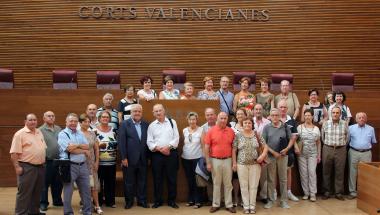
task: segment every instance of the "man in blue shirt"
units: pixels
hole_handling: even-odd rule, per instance
[[[365,112],[360,112],[356,114],[356,120],[357,124],[349,126],[350,139],[348,156],[349,168],[349,189],[350,195],[346,198],[352,199],[356,198],[357,194],[356,188],[357,174],[357,166],[359,162],[371,162],[372,156],[371,150],[373,144],[377,143],[375,134],[374,129],[372,126],[366,124],[367,120],[367,116]]]
[[[228,86],[230,81],[228,77],[224,76],[222,76],[220,80],[220,88],[217,93],[218,93],[220,101],[220,112],[224,112],[229,114],[229,116],[233,116],[234,115],[233,110],[233,106],[234,94],[228,90]]]
[[[58,142],[60,155],[60,159],[70,159],[71,181],[70,183],[64,183],[64,215],[73,215],[74,213],[72,208],[71,203],[73,192],[73,183],[76,182],[79,190],[80,195],[83,205],[82,211],[84,215],[91,215],[91,200],[89,178],[89,172],[86,161],[86,157],[89,157],[89,145],[87,140],[83,133],[76,129],[78,122],[78,116],[73,113],[69,113],[66,118],[66,128],[59,133],[58,138]]]

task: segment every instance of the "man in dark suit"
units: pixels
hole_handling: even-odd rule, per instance
[[[124,185],[125,205],[125,209],[128,209],[132,207],[134,202],[134,194],[137,193],[137,205],[145,208],[149,208],[146,195],[147,167],[147,157],[148,152],[147,141],[147,130],[149,125],[146,121],[142,120],[142,106],[139,104],[133,104],[131,108],[131,118],[123,121],[119,130],[119,147],[121,155],[123,170]],[[135,186],[137,182],[137,187]],[[134,189],[136,189],[136,193]]]

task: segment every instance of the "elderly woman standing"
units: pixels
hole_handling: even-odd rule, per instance
[[[324,121],[326,121],[328,118],[327,110],[324,104],[318,100],[319,92],[316,88],[309,90],[308,94],[309,96],[309,101],[304,104],[302,110],[302,112],[303,114],[307,108],[314,112],[313,115],[314,116],[313,121],[316,125],[322,125]],[[305,114],[301,115],[301,121],[303,122],[305,121],[304,116],[304,115]]]
[[[179,90],[175,89],[174,86],[174,81],[172,76],[168,75],[166,77],[165,75],[164,82],[165,86],[165,90],[161,91],[159,95],[159,99],[169,100],[173,100],[180,99],[180,94]]]
[[[346,96],[344,92],[338,91],[333,93],[333,98],[335,102],[332,106],[331,104],[328,110],[329,118],[330,120],[332,117],[332,109],[335,107],[339,107],[341,110],[341,119],[346,121],[346,122],[348,125],[352,117],[350,110],[350,108],[344,103],[346,100]]]
[[[259,80],[260,84],[261,92],[256,95],[256,101],[257,103],[262,105],[263,109],[263,115],[266,119],[269,115],[270,109],[274,107],[274,96],[273,94],[269,92],[270,81],[268,79],[264,78],[263,78]]]
[[[204,85],[205,89],[201,91],[198,92],[198,94],[197,98],[200,100],[219,100],[219,96],[218,93],[213,90],[213,78],[211,77],[206,76],[203,80]]]
[[[139,99],[142,100],[151,101],[149,100],[157,99],[157,95],[155,91],[152,88],[151,90],[151,86],[153,82],[152,78],[149,76],[144,76],[140,79],[140,83],[143,85],[143,89],[140,89],[137,93]]]
[[[316,202],[317,184],[317,180],[316,171],[317,163],[319,163],[321,159],[321,154],[320,133],[319,128],[313,124],[313,117],[314,111],[310,109],[305,109],[303,116],[305,122],[297,127],[298,132],[301,144],[295,144],[295,150],[298,155],[298,160],[299,168],[301,179],[301,183],[304,194],[303,199],[306,200],[310,197],[310,201]]]
[[[101,111],[98,118],[99,124],[94,130],[97,137],[97,141],[99,142],[99,148],[100,154],[98,175],[100,183],[99,202],[102,206],[103,201],[107,207],[115,208],[115,195],[116,173],[116,163],[117,149],[116,134],[113,128],[108,125],[111,117],[110,113],[107,111]]]
[[[253,109],[256,103],[256,99],[254,95],[248,91],[249,87],[251,83],[251,79],[248,77],[242,77],[240,81],[241,87],[241,91],[236,94],[234,98],[233,106],[233,110],[236,111],[238,110],[236,109],[242,108],[246,109],[249,113],[249,114],[253,115],[252,112]]]
[[[252,118],[245,118],[243,121],[243,131],[237,134],[234,139],[232,156],[233,162],[233,171],[237,171],[239,178],[240,185],[243,202],[244,212],[246,214],[252,213],[256,213],[256,200],[257,190],[259,182],[261,169],[260,163],[263,162],[267,154],[268,149],[263,138],[258,136],[258,134],[253,131],[253,122]],[[260,149],[260,147],[262,147],[262,153]]]
[[[189,126],[183,129],[184,144],[183,148],[182,161],[188,183],[188,201],[187,206],[193,206],[193,208],[201,208],[201,193],[199,189],[196,184],[195,171],[198,161],[202,156],[202,146],[201,141],[202,133],[203,129],[197,125],[198,119],[198,114],[194,112],[190,112],[187,116],[188,124]]]
[[[87,162],[89,170],[90,176],[90,183],[92,195],[93,202],[95,207],[94,206],[94,211],[100,215],[104,213],[99,205],[98,196],[99,187],[100,187],[98,178],[99,156],[99,148],[98,141],[97,141],[95,133],[93,131],[89,130],[90,126],[90,119],[88,115],[86,114],[81,114],[79,118],[80,128],[81,131],[89,142],[89,157],[87,158]]]

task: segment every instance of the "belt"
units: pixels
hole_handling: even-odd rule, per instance
[[[26,164],[31,166],[38,167],[42,167],[45,165],[43,164],[34,164],[27,162],[17,161],[20,163]]]
[[[367,149],[357,149],[353,147],[350,146],[351,149],[358,152],[366,152],[371,151],[371,148]]]
[[[84,162],[78,162],[80,163],[70,161],[70,163],[76,165],[81,166],[86,163]]]
[[[344,147],[346,147],[346,145],[337,146],[333,145],[335,146],[325,145],[323,146],[325,146],[336,149]]]
[[[232,157],[210,157],[212,158],[222,160],[227,159]]]

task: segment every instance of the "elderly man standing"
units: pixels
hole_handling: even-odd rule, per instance
[[[227,126],[228,118],[228,113],[222,112],[218,114],[216,126],[212,127],[207,133],[205,137],[205,148],[204,152],[207,163],[207,170],[211,171],[213,180],[213,201],[212,206],[210,209],[210,213],[214,213],[220,209],[221,191],[222,182],[224,186],[224,194],[226,210],[232,213],[237,213],[232,203],[232,157],[232,146],[235,134],[233,130]]]
[[[61,199],[62,189],[62,184],[60,180],[59,180],[57,168],[53,163],[54,159],[59,158],[59,154],[58,135],[61,129],[58,125],[55,125],[55,114],[51,111],[46,111],[43,116],[44,123],[39,129],[43,135],[47,146],[46,151],[46,162],[45,169],[46,167],[45,178],[45,182],[41,193],[40,206],[41,211],[46,211],[49,205],[48,198],[48,190],[50,185],[53,204],[55,206],[63,206],[62,197]]]
[[[263,130],[262,135],[268,146],[270,162],[267,166],[268,172],[268,178],[267,178],[269,198],[270,200],[265,204],[264,208],[267,209],[273,207],[273,203],[275,200],[274,192],[275,186],[275,182],[278,174],[281,196],[280,207],[287,209],[291,207],[287,203],[288,196],[287,189],[287,173],[288,157],[287,153],[294,143],[294,139],[289,137],[291,137],[291,131],[289,127],[286,123],[283,123],[280,119],[280,111],[274,107],[270,112],[271,123],[265,126]]]
[[[96,115],[96,118],[98,118],[100,113],[103,111],[107,110],[111,115],[111,120],[110,118],[109,126],[112,126],[116,131],[119,127],[118,111],[112,107],[112,102],[114,98],[112,94],[110,93],[106,93],[103,97],[103,107],[98,108]]]
[[[228,90],[229,83],[230,81],[228,77],[224,76],[222,76],[220,80],[220,87],[221,87],[217,92],[219,96],[220,102],[220,111],[223,112],[228,113],[230,117],[231,116],[234,116],[233,110],[233,106],[234,94]]]
[[[372,152],[371,154],[372,145],[377,143],[374,128],[366,123],[367,121],[367,116],[365,112],[360,112],[356,114],[356,120],[357,124],[349,126],[350,141],[349,146],[348,156],[349,168],[349,191],[350,193],[348,197],[350,199],[356,198],[357,194],[356,186],[357,176],[357,166],[359,162],[371,162],[372,158]]]
[[[58,140],[60,155],[60,159],[69,159],[71,164],[70,166],[71,174],[71,182],[67,183],[64,183],[64,215],[73,215],[74,213],[72,208],[71,203],[73,192],[73,185],[75,181],[77,185],[79,190],[82,203],[83,203],[82,212],[85,215],[91,215],[91,200],[89,174],[89,170],[87,166],[86,157],[89,157],[89,146],[88,142],[86,138],[81,131],[77,130],[78,119],[77,115],[73,113],[69,113],[66,118],[66,128],[60,132],[58,136]]]
[[[322,198],[324,200],[329,198],[331,193],[331,181],[334,181],[335,185],[335,197],[339,200],[344,200],[343,194],[344,190],[344,173],[346,161],[346,146],[349,136],[349,131],[347,123],[343,120],[340,119],[341,111],[340,107],[334,107],[332,110],[332,119],[327,120],[323,123],[321,131],[322,135],[322,140],[324,144],[322,153],[323,175],[323,182],[324,194]],[[334,171],[335,179],[333,180],[331,179],[332,175],[332,171]]]
[[[278,106],[278,102],[283,99],[286,100],[288,109],[287,114],[291,116],[292,118],[296,120],[299,114],[300,104],[298,98],[296,94],[292,92],[290,92],[290,85],[289,81],[285,80],[282,80],[281,83],[280,88],[281,86],[281,92],[279,95],[275,96],[274,103],[276,108]]]
[[[147,130],[149,125],[146,121],[142,120],[143,110],[141,104],[132,104],[130,109],[131,113],[131,117],[128,119],[123,121],[119,130],[119,146],[123,168],[124,186],[125,205],[125,209],[129,209],[133,206],[135,189],[137,190],[137,205],[148,209],[146,189],[147,178],[146,174],[147,170],[147,159],[148,155],[147,138]]]
[[[16,132],[13,138],[10,150],[11,158],[17,177],[18,191],[16,197],[15,215],[36,214],[40,214],[40,196],[44,180],[45,168],[44,168],[46,149],[46,145],[42,134],[37,128],[37,119],[36,115],[31,113],[26,116],[25,123],[25,127]]]
[[[162,104],[155,104],[153,107],[153,114],[156,119],[149,125],[147,133],[147,144],[152,153],[152,166],[154,186],[154,203],[152,208],[157,208],[163,205],[163,183],[164,177],[166,175],[168,192],[168,206],[178,209],[180,207],[175,203],[177,192],[177,174],[179,166],[178,165],[178,153],[177,149],[179,141],[179,134],[176,121],[170,118],[167,118],[165,110]]]

